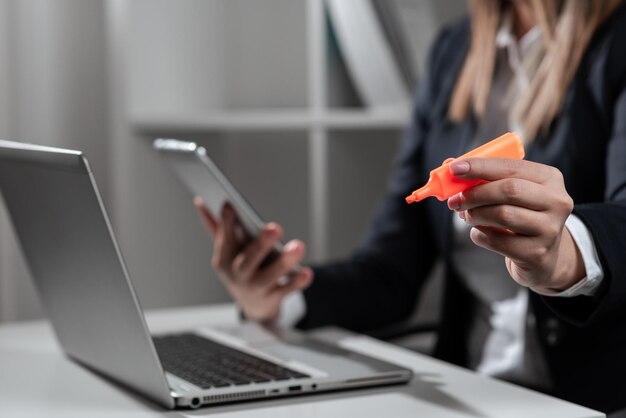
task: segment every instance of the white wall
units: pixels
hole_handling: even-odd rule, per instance
[[[91,160],[95,174],[106,196],[108,192],[107,171],[106,79],[103,5],[101,0],[4,0],[0,3],[1,35],[0,60],[1,64],[0,77],[0,136],[4,138],[84,150]],[[39,304],[13,232],[7,220],[3,204],[0,208],[0,319],[6,320],[30,318],[41,315]]]

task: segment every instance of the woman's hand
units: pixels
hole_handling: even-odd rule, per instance
[[[561,171],[553,167],[523,160],[488,158],[468,158],[453,161],[450,165],[451,172],[457,177],[467,179],[483,179],[488,181],[451,197],[448,201],[449,208],[458,212],[459,216],[472,226],[470,237],[475,244],[504,256],[507,269],[514,280],[521,285],[532,288],[539,292],[553,292],[567,289],[585,277],[585,269],[580,252],[564,224],[573,209],[573,201],[566,191]]]
[[[305,253],[305,246],[301,241],[293,240],[287,243],[279,257],[270,264],[261,268],[262,262],[282,236],[282,229],[278,224],[272,223],[266,224],[258,237],[243,247],[236,237],[236,214],[231,206],[225,205],[220,219],[216,219],[206,207],[201,198],[194,198],[194,204],[198,210],[203,223],[214,239],[212,265],[229,292],[242,309],[247,319],[261,321],[277,320],[283,298],[290,293],[308,287],[312,280],[313,274],[311,269],[304,267],[296,273],[292,273],[293,269],[298,266]],[[286,283],[280,279],[289,274],[289,279]]]

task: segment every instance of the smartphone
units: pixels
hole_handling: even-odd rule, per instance
[[[229,205],[235,210],[237,222],[236,231],[237,238],[243,247],[259,235],[265,223],[207,154],[206,149],[193,142],[159,138],[153,141],[153,148],[158,151],[175,174],[192,195],[201,197],[210,212],[214,217],[219,218],[225,205]],[[270,264],[282,253],[283,243],[278,242],[262,262],[260,267],[262,268]]]

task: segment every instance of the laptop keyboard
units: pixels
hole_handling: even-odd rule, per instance
[[[153,338],[157,352],[165,370],[203,389],[228,387],[234,385],[243,385],[251,383],[260,383],[293,379],[309,378],[309,376],[218,343],[191,333],[172,335]]]

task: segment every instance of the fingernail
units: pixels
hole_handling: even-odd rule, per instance
[[[452,210],[457,210],[460,208],[461,202],[460,196],[458,194],[453,196],[448,199],[448,207]]]
[[[271,235],[275,235],[278,231],[278,225],[274,223],[268,223],[264,228],[266,234]]]
[[[287,252],[294,252],[298,251],[300,246],[298,242],[296,241],[290,241],[285,245],[284,250]]]
[[[313,277],[313,273],[310,269],[306,268],[304,268],[303,271],[304,275],[303,273],[301,280],[301,284],[306,286],[307,285],[312,281]]]
[[[465,211],[462,211],[458,212],[458,214],[459,218],[465,221],[466,217],[465,215]]]
[[[450,164],[450,169],[451,173],[455,175],[459,175],[466,174],[470,169],[470,164],[466,161],[461,160],[463,161],[455,161]]]

